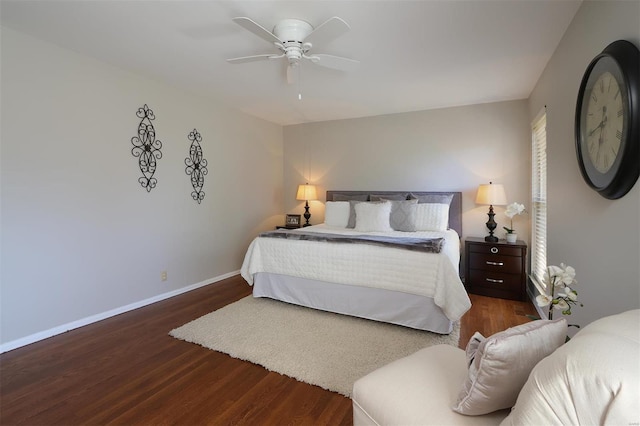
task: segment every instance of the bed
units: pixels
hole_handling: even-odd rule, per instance
[[[266,297],[298,305],[444,334],[451,333],[454,324],[472,306],[459,276],[461,221],[461,192],[363,191],[327,191],[325,223],[303,228],[262,233],[252,241],[247,251],[240,274],[253,288],[253,297]]]

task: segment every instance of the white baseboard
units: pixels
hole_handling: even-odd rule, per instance
[[[231,277],[240,274],[239,269],[195,284],[175,290],[124,306],[62,325],[18,339],[5,343],[0,345],[0,353],[6,352],[71,330],[103,320],[111,317],[179,295]]]

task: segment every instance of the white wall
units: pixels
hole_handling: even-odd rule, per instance
[[[239,269],[247,245],[257,232],[282,222],[282,127],[231,110],[215,102],[121,70],[2,27],[1,234],[2,241],[0,343],[5,343],[196,284],[206,283]],[[136,182],[141,173],[131,151],[131,138],[136,135],[138,122],[135,111],[146,103],[154,110],[157,138],[163,142],[162,157],[157,164],[157,187],[148,193]],[[204,189],[206,196],[200,206],[190,197],[192,189],[184,165],[190,144],[186,135],[196,127],[202,133],[204,156],[209,163]],[[160,280],[161,270],[169,273],[166,283]]]
[[[530,119],[547,104],[548,179],[548,262],[556,265],[563,262],[575,267],[577,272],[579,298],[586,306],[574,310],[571,322],[584,325],[600,317],[640,307],[640,183],[636,183],[630,192],[620,200],[607,200],[589,188],[582,178],[577,163],[573,131],[576,101],[581,79],[590,61],[610,43],[619,39],[627,39],[640,48],[640,1],[584,1],[531,95],[529,105]]]
[[[521,100],[346,120],[304,124],[284,127],[284,205],[287,213],[303,213],[303,203],[295,201],[296,186],[308,180],[318,186],[320,200],[310,203],[312,217],[310,223],[322,223],[324,215],[325,190],[406,190],[463,191],[463,236],[487,236],[486,226],[488,207],[474,204],[478,184],[491,182],[504,184],[509,202],[516,201],[528,204],[530,179],[530,128],[526,100]],[[513,225],[524,240],[528,240],[529,216],[518,216]],[[504,238],[502,227],[508,224],[503,207],[495,207],[500,237]]]

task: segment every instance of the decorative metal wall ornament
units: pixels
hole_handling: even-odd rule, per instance
[[[205,197],[205,193],[202,189],[204,185],[204,177],[208,174],[207,165],[207,160],[203,158],[203,152],[200,143],[202,140],[200,133],[195,129],[189,133],[188,138],[191,142],[189,153],[189,157],[185,158],[185,165],[187,166],[185,169],[186,174],[190,176],[191,183],[194,190],[191,194],[192,198],[200,204]]]
[[[138,158],[138,162],[139,168],[143,176],[138,179],[138,183],[149,192],[156,187],[157,179],[153,177],[156,171],[157,164],[157,160],[162,158],[162,142],[156,139],[155,130],[152,122],[155,118],[153,111],[145,104],[143,107],[138,109],[136,116],[141,119],[138,128],[138,136],[132,138],[130,143],[134,146],[131,151],[133,156]]]

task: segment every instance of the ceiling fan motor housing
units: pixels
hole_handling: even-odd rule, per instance
[[[277,23],[273,29],[273,33],[281,42],[284,49],[284,52],[290,64],[294,65],[298,63],[304,53],[302,44],[305,38],[313,31],[313,27],[306,21],[295,19],[284,19]]]
[[[301,44],[308,35],[313,31],[313,27],[306,21],[295,19],[284,19],[277,23],[273,29],[273,33],[282,43],[291,42],[297,42]]]

